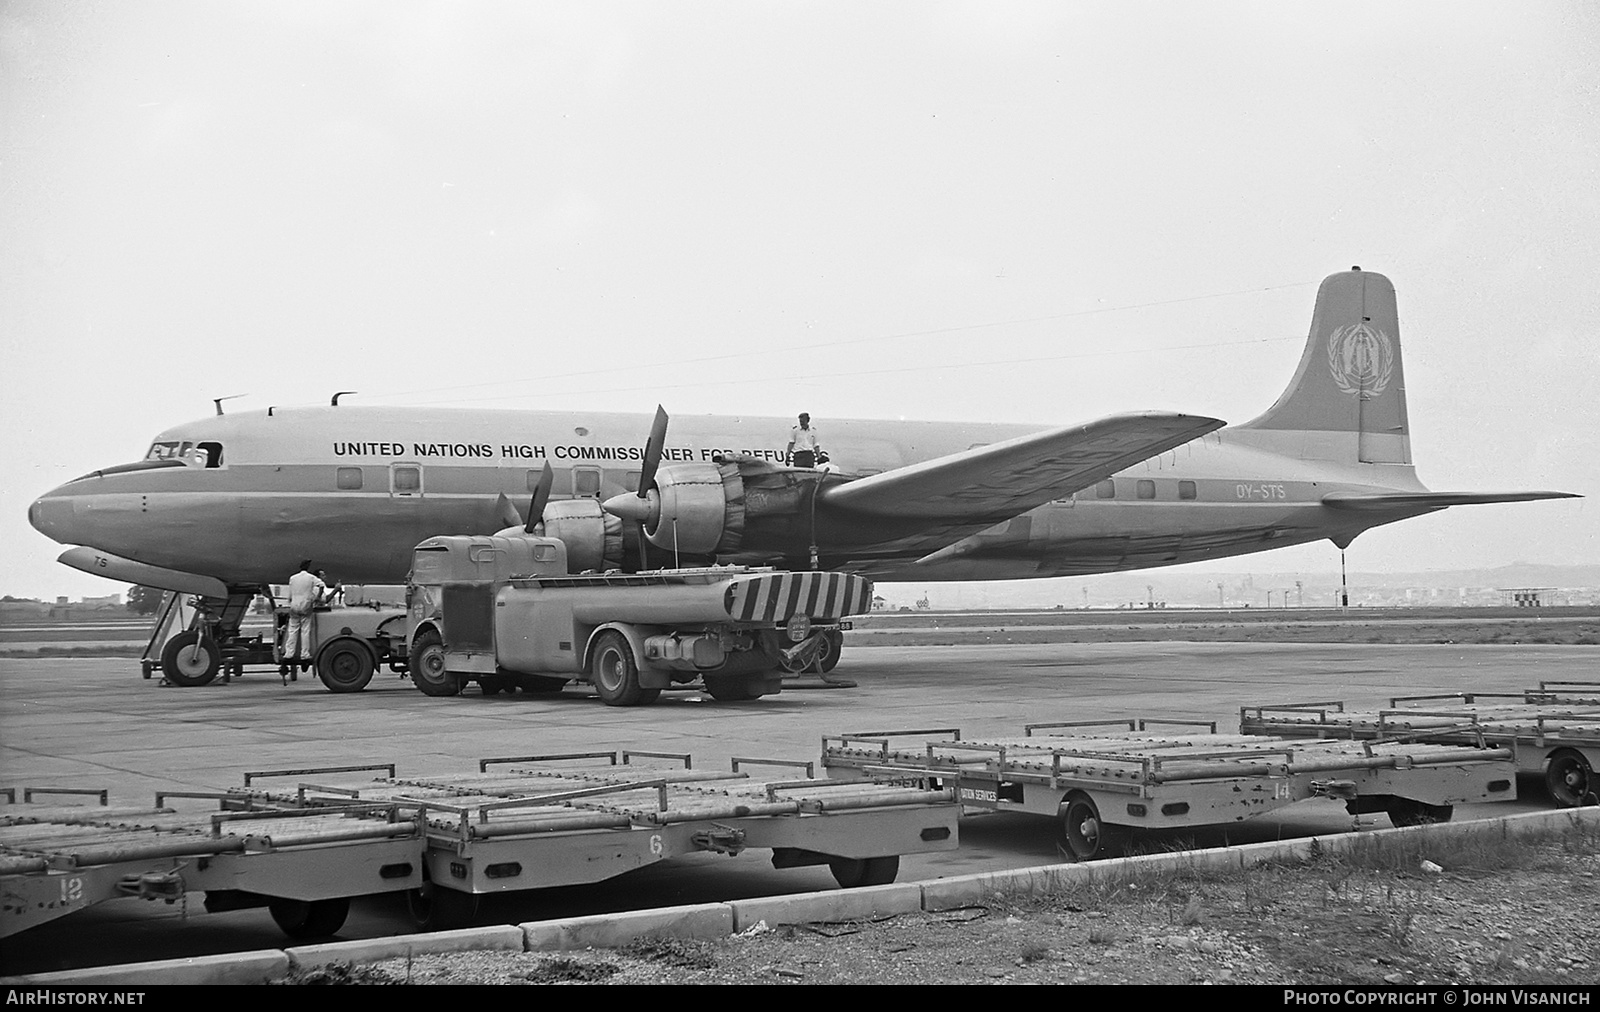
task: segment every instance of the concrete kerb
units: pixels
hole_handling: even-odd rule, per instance
[[[290,948],[1,978],[2,984],[216,983],[258,983],[287,975],[291,969],[346,962],[368,963],[396,957],[477,950],[544,951],[617,946],[642,938],[663,937],[711,940],[746,931],[765,921],[768,925],[847,921],[922,911],[934,912],[993,901],[1046,893],[1077,885],[1122,883],[1157,873],[1242,869],[1273,861],[1346,853],[1407,836],[1438,842],[1496,837],[1515,841],[1547,833],[1576,830],[1600,834],[1600,806],[1508,816],[1496,819],[1312,837],[1200,851],[1151,854],[1084,864],[1063,864],[874,887],[846,889],[483,928],[304,946]]]

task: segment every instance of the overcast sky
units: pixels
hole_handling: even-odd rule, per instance
[[[1317,281],[1353,264],[1389,275],[1398,290],[1415,459],[1423,481],[1442,490],[1558,489],[1600,496],[1600,7],[1587,3],[746,3],[304,2],[9,0],[0,9],[0,407],[6,476],[0,496],[1,594],[81,596],[124,589],[55,564],[61,549],[25,524],[28,502],[86,470],[139,458],[157,430],[211,413],[211,397],[245,393],[229,410],[324,403],[334,390],[360,390],[349,403],[723,412],[836,416],[1069,423],[1149,407],[1249,420],[1289,381],[1304,342]],[[1436,569],[1533,562],[1600,562],[1600,505],[1594,499],[1456,509],[1365,534],[1349,552],[1352,569]],[[1232,569],[1338,568],[1338,551],[1326,543],[1220,564]]]

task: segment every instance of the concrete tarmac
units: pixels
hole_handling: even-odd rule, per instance
[[[694,692],[667,694],[648,708],[606,708],[587,691],[570,688],[557,697],[482,696],[474,689],[448,700],[424,697],[403,677],[381,673],[362,694],[332,695],[310,676],[284,686],[275,673],[253,672],[234,682],[186,690],[143,680],[131,659],[0,659],[0,786],[106,788],[115,804],[149,804],[158,789],[224,789],[241,783],[245,771],[395,761],[402,775],[472,771],[478,758],[619,748],[692,753],[696,768],[725,768],[733,756],[816,760],[827,733],[957,726],[969,734],[1019,732],[1025,722],[1143,717],[1215,720],[1222,731],[1235,731],[1241,705],[1339,699],[1354,707],[1386,704],[1390,695],[1522,689],[1542,680],[1590,679],[1594,647],[1529,645],[1351,645],[1157,642],[1151,643],[848,648],[839,673],[858,681],[858,688],[790,691],[748,703],[720,703]],[[284,939],[263,909],[205,915],[195,893],[173,906],[131,899],[113,901],[6,939],[0,950],[0,975],[282,946]],[[764,851],[731,858],[713,855],[668,862],[605,883],[486,898],[477,923],[502,923],[833,888],[826,869],[773,870]],[[901,882],[1060,862],[1052,820],[1005,813],[964,819],[960,851],[904,859]],[[1243,842],[1339,830],[1351,824],[1340,805],[1310,801],[1279,815],[1202,836],[1197,843]],[[411,930],[401,899],[390,895],[358,901],[340,938],[382,937]],[[1458,808],[1457,819],[1542,810],[1548,802],[1531,796],[1518,802]],[[1362,826],[1387,827],[1385,816],[1363,816]]]

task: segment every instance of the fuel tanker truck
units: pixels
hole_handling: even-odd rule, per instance
[[[519,690],[528,693],[556,693],[570,682],[588,682],[607,705],[648,705],[662,690],[698,682],[717,700],[746,700],[779,692],[784,671],[800,671],[830,648],[835,657],[843,619],[869,611],[873,586],[864,579],[850,574],[737,566],[719,566],[626,573],[616,570],[569,573],[567,544],[558,538],[504,532],[494,536],[468,535],[430,537],[415,548],[407,594],[405,664],[414,685],[430,696],[456,696],[468,682],[477,682],[485,694]]]

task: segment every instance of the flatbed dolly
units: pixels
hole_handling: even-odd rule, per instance
[[[111,807],[106,792],[75,789],[26,789],[19,804],[14,790],[6,788],[0,811],[0,939],[110,899],[132,896],[175,903],[190,891],[205,891],[208,911],[267,905],[275,921],[291,937],[317,937],[333,933],[345,920],[350,896],[421,887],[418,825],[394,806],[347,804],[306,811],[249,803],[226,792],[169,791],[157,794],[153,807]],[[178,798],[219,801],[217,811],[179,812],[167,803]],[[44,804],[35,799],[66,794],[98,796],[99,805]]]
[[[1537,687],[1514,693],[1466,693],[1392,697],[1386,709],[1352,710],[1336,700],[1241,708],[1241,729],[1244,733],[1279,736],[1309,735],[1355,739],[1396,738],[1424,742],[1463,744],[1484,742],[1513,748],[1519,774],[1541,777],[1557,807],[1600,804],[1600,782],[1594,771],[1600,764],[1600,682],[1542,681]]]
[[[8,804],[0,807],[0,892],[5,896],[0,936],[127,894],[174,901],[189,890],[206,890],[208,911],[265,905],[290,937],[326,937],[341,927],[352,896],[405,890],[419,929],[436,930],[470,923],[481,895],[601,881],[644,866],[699,851],[734,855],[751,848],[770,849],[775,868],[826,865],[842,887],[887,884],[897,877],[900,855],[956,848],[958,808],[951,791],[813,778],[815,763],[735,757],[728,772],[693,769],[689,755],[622,751],[480,759],[478,773],[400,778],[392,765],[248,773],[245,786],[221,793],[185,794],[219,800],[222,812],[182,815],[163,806],[171,791],[148,810]],[[752,777],[752,766],[777,767],[776,777]]]
[[[931,787],[953,787],[963,807],[979,810],[1018,811],[1059,819],[1069,851],[1081,861],[1121,853],[1135,831],[1184,829],[1240,822],[1313,797],[1343,803],[1352,814],[1386,811],[1397,826],[1448,820],[1456,803],[1514,798],[1516,789],[1510,749],[1370,741],[1283,739],[1217,733],[1214,722],[1141,720],[1052,722],[1025,725],[1022,736],[963,738],[958,728],[862,732],[823,738],[823,764],[830,777],[916,777]],[[1198,725],[1197,730],[1153,731],[1156,725]]]

